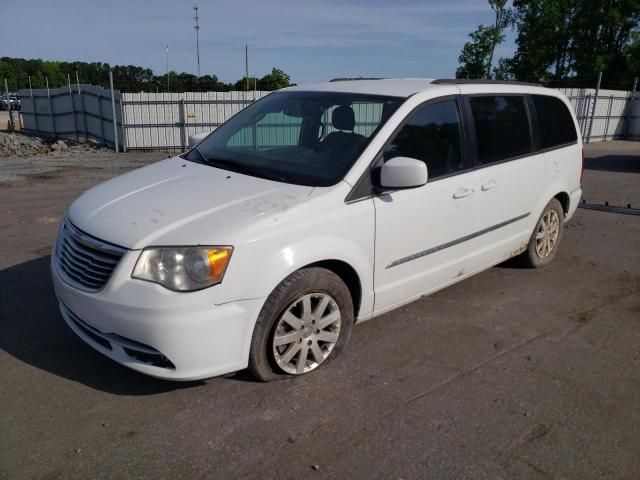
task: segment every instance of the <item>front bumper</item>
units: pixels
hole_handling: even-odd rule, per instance
[[[173,380],[196,380],[224,374],[246,368],[253,329],[264,299],[243,300],[215,306],[210,289],[188,293],[175,293],[155,284],[131,279],[125,272],[130,272],[137,255],[130,251],[123,259],[105,288],[95,293],[82,292],[62,281],[52,261],[52,274],[55,293],[61,305],[61,313],[69,327],[83,340],[93,348],[123,365],[151,376]]]

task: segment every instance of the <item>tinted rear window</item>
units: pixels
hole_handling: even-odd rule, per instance
[[[555,97],[540,95],[533,95],[533,99],[537,115],[540,135],[540,145],[543,149],[576,142],[577,138],[577,134],[572,117],[565,103],[559,99]]]
[[[525,103],[525,98],[521,96],[474,96],[469,99],[475,126],[478,150],[478,163],[485,164],[510,158],[529,153],[531,152],[531,142],[528,118]]]

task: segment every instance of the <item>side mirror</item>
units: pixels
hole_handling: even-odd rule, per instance
[[[193,148],[195,146],[199,143],[211,133],[212,132],[201,132],[190,135],[188,139],[188,145],[189,149]]]
[[[380,186],[387,189],[405,189],[419,187],[425,185],[428,179],[428,173],[426,164],[420,160],[408,157],[394,157],[383,164],[380,171]]]

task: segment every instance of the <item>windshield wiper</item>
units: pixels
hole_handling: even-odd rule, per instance
[[[217,158],[206,158],[199,152],[198,152],[205,161],[210,165],[214,167],[235,172],[277,181],[286,182],[285,178],[265,171],[259,167],[236,162],[232,160]]]

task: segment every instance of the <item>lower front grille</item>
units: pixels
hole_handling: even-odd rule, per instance
[[[123,349],[126,355],[139,362],[162,368],[171,369],[175,369],[175,365],[163,354],[154,348],[139,342],[126,338],[114,333],[104,333],[82,320],[65,306],[61,304],[61,308],[67,319],[77,328],[90,339],[104,348],[108,350],[114,350],[114,344]]]
[[[77,288],[87,291],[98,291],[107,283],[120,260],[126,251],[126,249],[104,242],[79,230],[66,219],[61,225],[56,245],[55,261],[58,271],[66,282]]]

